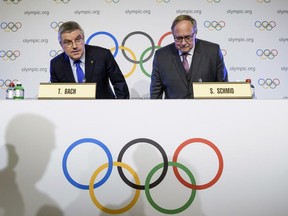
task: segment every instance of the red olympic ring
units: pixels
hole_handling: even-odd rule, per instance
[[[172,34],[171,30],[170,32],[166,32],[166,33],[162,35],[158,42],[158,46],[162,47],[161,46],[162,42],[165,37],[171,34]]]
[[[224,164],[222,155],[218,148],[211,142],[208,140],[201,138],[192,138],[183,142],[176,150],[173,157],[173,162],[177,162],[178,156],[181,150],[186,146],[190,144],[199,142],[207,145],[212,148],[215,152],[218,158],[219,162],[219,167],[217,172],[214,178],[209,182],[205,184],[199,185],[194,185],[189,183],[182,178],[179,172],[177,167],[173,167],[173,170],[175,175],[180,182],[185,186],[191,189],[198,190],[202,190],[210,187],[216,183],[219,179],[222,173]]]

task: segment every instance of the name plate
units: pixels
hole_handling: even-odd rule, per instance
[[[250,84],[245,82],[197,82],[193,83],[193,88],[194,98],[197,99],[250,99],[252,98],[252,94]]]
[[[96,83],[40,83],[38,95],[38,99],[96,99]]]

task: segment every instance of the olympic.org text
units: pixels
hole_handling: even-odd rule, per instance
[[[251,67],[250,65],[250,67],[240,66],[232,66],[228,68],[230,69],[228,70],[236,72],[241,71],[239,72],[246,71],[251,71],[255,72],[256,68],[255,67]]]
[[[281,10],[277,10],[277,14],[282,14],[280,15],[287,14],[288,14],[288,10],[283,10],[279,9]]]
[[[228,42],[236,43],[234,42],[242,43],[240,42],[245,42],[254,43],[254,38],[230,38],[229,37]]]
[[[285,43],[288,42],[288,38],[282,38],[284,37],[280,38],[279,37],[279,42]]]
[[[47,68],[43,68],[33,67],[24,67],[20,70],[23,72],[27,72],[25,73],[30,72],[46,72],[49,70]]]
[[[32,44],[39,43],[43,43],[47,44],[48,43],[48,39],[23,39],[23,43]]]
[[[202,14],[202,10],[191,10],[187,9],[189,10],[185,9],[185,10],[178,9],[177,11],[176,9],[176,14],[181,14],[179,15],[186,14],[200,14],[201,15]]]
[[[49,15],[49,11],[41,11],[38,10],[34,11],[26,11],[25,10],[24,15],[29,15],[27,16],[34,15],[47,15],[48,16]]]
[[[78,10],[74,11],[74,14],[79,15],[100,15],[100,10]]]
[[[135,9],[131,10],[127,9],[129,10],[125,10],[125,14],[130,15],[139,15],[137,14],[142,15],[150,15],[151,14],[151,10],[147,10]]]
[[[252,15],[253,11],[251,10],[240,10],[242,9],[238,10],[233,10],[229,9],[231,10],[227,10],[227,14],[232,14],[230,15],[238,14],[236,15],[241,14],[247,14]]]

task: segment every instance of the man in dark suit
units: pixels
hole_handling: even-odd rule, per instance
[[[82,82],[97,83],[96,89],[96,99],[129,99],[129,91],[124,77],[118,65],[110,51],[110,50],[97,46],[85,45],[84,40],[84,31],[78,23],[71,21],[62,24],[59,29],[58,34],[58,40],[64,52],[53,58],[50,62],[50,82],[69,83],[80,83]],[[111,83],[115,92],[113,92],[109,82],[109,80]]]
[[[150,94],[150,99],[159,99],[163,98],[163,92],[165,99],[186,99],[193,98],[193,89],[192,82],[228,82],[228,76],[221,51],[219,45],[214,43],[198,39],[196,39],[197,31],[197,23],[195,19],[187,15],[180,15],[174,19],[171,28],[175,43],[170,44],[156,51],[153,62],[153,68],[151,77]]]

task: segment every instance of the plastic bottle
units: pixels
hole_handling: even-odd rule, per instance
[[[256,98],[255,93],[255,88],[251,81],[251,79],[246,79],[246,82],[249,83],[250,83],[251,92],[252,96],[252,99],[255,99]]]
[[[24,99],[24,89],[21,82],[17,82],[15,87],[14,90],[14,99]]]
[[[8,87],[6,91],[6,99],[9,100],[14,99],[14,90],[15,84],[12,82],[11,82]]]

